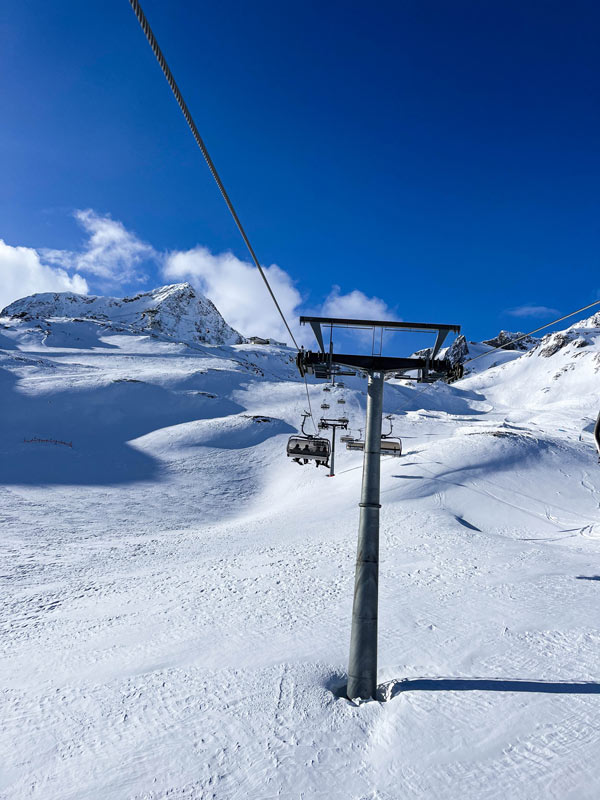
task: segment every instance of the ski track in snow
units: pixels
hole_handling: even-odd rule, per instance
[[[299,468],[284,457],[285,439],[296,427],[306,399],[288,349],[248,346],[191,348],[146,336],[90,331],[90,323],[61,322],[52,338],[35,326],[4,320],[3,339],[14,343],[0,354],[0,379],[8,412],[0,423],[2,559],[2,724],[0,734],[0,797],[76,800],[335,798],[346,800],[550,798],[576,800],[600,797],[600,695],[598,602],[600,595],[600,473],[586,427],[600,403],[590,359],[551,382],[561,365],[527,355],[449,387],[434,385],[411,401],[412,389],[386,385],[385,409],[407,408],[395,424],[406,450],[402,459],[382,458],[379,678],[389,700],[355,705],[340,696],[348,654],[362,455],[338,450],[336,479],[313,467]],[[343,395],[354,430],[362,426],[366,384],[357,377],[328,395],[332,406]],[[310,384],[313,407],[318,410],[323,384]],[[34,437],[74,442],[73,447],[31,442]]]

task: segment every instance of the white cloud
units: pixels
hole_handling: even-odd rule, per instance
[[[541,305],[524,305],[512,309],[508,309],[504,312],[511,316],[523,318],[528,317],[541,317],[561,313],[556,309]]]
[[[171,281],[188,281],[213,302],[229,324],[246,336],[254,335],[277,338],[291,344],[289,335],[257,270],[252,264],[239,259],[230,252],[214,255],[205,247],[199,246],[189,251],[173,252],[167,255],[162,272],[164,279]],[[381,298],[367,296],[357,289],[342,295],[339,286],[334,286],[321,307],[311,313],[315,315],[370,319],[396,319],[395,315]],[[301,312],[302,297],[288,273],[275,264],[263,268],[273,291],[297,341],[308,346],[314,344],[312,332],[309,328],[299,328],[298,319]]]
[[[34,293],[43,292],[59,292],[70,291],[83,294],[88,293],[88,286],[86,280],[78,274],[69,276],[63,268],[56,268],[43,264],[38,253],[35,249],[20,246],[14,247],[0,239],[0,310],[16,300]]]
[[[75,269],[91,274],[102,280],[106,286],[146,281],[148,277],[137,269],[142,261],[158,259],[158,255],[152,246],[138,238],[136,234],[129,232],[120,221],[114,220],[108,215],[99,215],[91,209],[75,211],[74,215],[89,237],[84,249],[80,251],[60,250],[41,250],[42,254],[47,262],[69,269]]]
[[[162,274],[166,280],[187,280],[212,301],[229,324],[246,336],[255,335],[276,338],[291,344],[289,335],[258,271],[252,264],[239,259],[230,252],[214,255],[205,247],[198,246],[192,250],[167,254]],[[263,268],[274,293],[289,324],[297,339],[298,328],[297,323],[298,307],[302,299],[290,276],[276,264]]]
[[[397,320],[396,315],[391,311],[383,300],[377,297],[369,297],[361,291],[356,289],[346,294],[342,294],[339,286],[334,285],[330,293],[323,304],[320,312],[322,316],[359,319],[388,320]]]
[[[398,320],[397,316],[381,298],[368,296],[360,290],[355,289],[345,294],[341,294],[341,289],[338,285],[334,285],[319,310],[314,313],[319,316],[369,320]],[[358,348],[358,351],[364,351],[367,344],[370,349],[372,341],[372,330],[351,330],[339,328],[334,331],[334,348],[338,351],[345,351]]]
[[[275,338],[291,344],[290,337],[255,265],[238,258],[230,252],[213,254],[206,247],[198,246],[190,250],[161,253],[126,229],[122,222],[88,209],[76,211],[74,215],[89,236],[81,250],[35,250],[28,248],[8,248],[11,255],[3,269],[2,297],[5,304],[28,294],[43,291],[74,291],[84,293],[88,291],[88,283],[80,274],[70,275],[66,270],[87,273],[92,281],[92,288],[104,292],[112,291],[114,285],[145,283],[149,279],[138,271],[142,261],[154,261],[164,282],[188,281],[213,302],[227,322],[246,336],[256,335]],[[396,319],[395,315],[381,298],[371,297],[356,289],[343,295],[339,286],[334,286],[322,305],[303,312],[317,315],[355,318]],[[263,268],[272,289],[297,341],[308,346],[314,345],[312,331],[307,327],[300,327],[298,321],[303,299],[290,275],[276,264]]]

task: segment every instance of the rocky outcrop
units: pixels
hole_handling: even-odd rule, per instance
[[[525,352],[537,345],[539,340],[534,337],[518,332],[512,332],[501,330],[497,336],[489,340],[483,340],[483,344],[496,348],[500,347],[506,350],[521,351]]]

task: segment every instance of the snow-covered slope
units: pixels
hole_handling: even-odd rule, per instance
[[[155,800],[159,798],[391,800],[594,799],[600,795],[599,670],[600,472],[590,432],[599,407],[600,318],[544,338],[531,351],[488,356],[499,363],[450,386],[386,384],[384,405],[405,445],[402,459],[382,458],[379,676],[383,701],[356,706],[339,696],[347,665],[362,454],[338,450],[336,478],[285,459],[285,438],[297,427],[307,399],[289,348],[185,343],[170,335],[151,335],[118,318],[124,307],[103,305],[99,319],[50,304],[49,313],[0,318],[0,501],[3,613],[2,660],[3,714],[0,729],[0,797],[54,800]],[[364,418],[365,382],[357,377],[324,395],[322,382],[308,384],[314,410],[325,396],[334,411],[342,408],[355,432]]]
[[[121,299],[110,297],[80,295],[68,292],[36,294],[16,301],[3,310],[0,315],[17,317],[26,320],[49,320],[53,318],[74,319],[86,319],[102,322],[114,329],[124,329],[137,332],[149,332],[183,342],[217,344],[238,344],[244,341],[243,337],[227,324],[211,301],[196,292],[189,283],[163,286],[157,289]],[[50,326],[49,336],[54,335]]]
[[[517,413],[529,414],[551,408],[557,414],[566,413],[566,424],[580,413],[585,414],[591,406],[600,406],[600,314],[596,314],[577,323],[566,330],[548,334],[524,354],[508,363],[480,371],[477,376],[463,381],[461,385],[472,387],[484,392],[496,405],[501,404]],[[485,359],[480,362],[495,361],[497,353]]]

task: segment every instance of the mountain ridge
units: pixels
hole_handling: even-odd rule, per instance
[[[226,322],[212,301],[198,292],[188,283],[166,285],[123,298],[95,295],[83,295],[70,292],[33,294],[13,302],[0,312],[0,316],[7,316],[28,321],[61,318],[100,322],[112,328],[120,327],[132,332],[161,334],[178,341],[196,344],[230,345],[243,343],[246,339]]]

